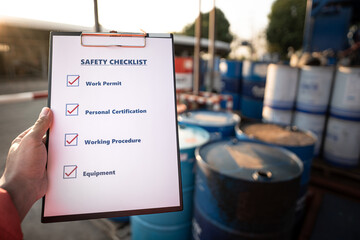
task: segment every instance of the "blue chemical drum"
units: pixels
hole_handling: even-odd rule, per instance
[[[262,119],[262,111],[266,79],[268,63],[263,62],[259,62],[243,61],[243,78],[242,82],[241,105],[242,115],[248,118],[255,119]]]
[[[242,62],[240,61],[231,60],[227,60],[221,59],[219,67],[221,75],[221,93],[231,95],[233,98],[233,110],[240,110],[240,101],[242,74]],[[221,105],[222,108],[226,108],[225,103],[226,102],[222,102]]]
[[[307,190],[310,179],[311,167],[314,156],[314,151],[317,138],[313,133],[309,131],[305,132],[300,130],[295,127],[288,127],[276,124],[258,123],[240,126],[242,127],[236,126],[236,138],[251,141],[258,142],[284,148],[296,154],[303,164],[303,172],[301,177],[300,188],[298,195],[297,206],[296,205],[297,218],[301,218],[305,204]]]
[[[296,155],[285,149],[254,142],[242,141],[235,139],[225,139],[208,143],[196,150],[197,167],[195,189],[195,199],[193,227],[193,238],[206,240],[219,239],[225,240],[258,239],[285,239],[290,235],[294,220],[295,206],[300,184],[300,178],[304,167]]]
[[[210,135],[207,131],[202,128],[194,126],[186,126],[180,124],[178,129],[179,135],[180,154],[183,198],[183,211],[157,214],[153,214],[134,216],[131,217],[132,237],[133,240],[139,240],[178,239],[189,239],[191,235],[191,222],[193,214],[193,203],[194,181],[195,149],[209,141]]]
[[[222,85],[221,92],[224,93],[234,93],[239,94],[240,92],[242,73],[242,62],[238,61],[224,60],[222,60],[221,59],[219,69],[220,67]]]
[[[179,134],[180,156],[181,161],[181,165],[182,185],[183,188],[193,187],[194,183],[194,176],[195,168],[194,170],[195,160],[195,149],[200,146],[204,144],[210,140],[210,136],[209,132],[202,128],[194,126],[188,126],[180,124],[178,130]]]
[[[185,240],[191,238],[191,223],[181,224],[182,225],[167,226],[163,226],[151,224],[145,221],[140,218],[132,216],[131,221],[132,240],[170,240],[168,239],[175,240]]]
[[[240,117],[236,114],[230,112],[214,111],[210,111],[199,110],[195,111],[189,111],[184,113],[179,116],[178,120],[181,125],[192,126],[198,126],[203,128],[210,133],[210,139],[213,140],[219,139],[232,136],[235,136],[235,131],[234,129],[237,124],[240,123]]]
[[[157,214],[152,214],[135,216],[131,216],[131,222],[132,240],[150,240],[185,239],[189,239],[191,236],[191,221],[193,214],[193,194],[194,188],[191,187],[183,189],[183,211]]]

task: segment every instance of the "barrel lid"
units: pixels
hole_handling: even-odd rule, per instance
[[[215,111],[197,110],[199,111],[189,111],[184,113],[179,116],[179,122],[201,126],[233,126],[240,122],[240,117],[237,115],[229,112]]]
[[[272,123],[252,123],[248,124],[242,124],[241,129],[237,127],[236,129],[237,133],[242,133],[246,135],[250,138],[256,139],[260,141],[284,147],[288,147],[292,146],[294,147],[311,146],[315,144],[317,140],[315,135],[309,131],[304,131],[300,129],[295,126],[291,126]]]
[[[300,176],[303,170],[303,164],[296,155],[287,150],[282,148],[274,147],[259,143],[245,141],[241,141],[234,139],[229,140],[224,140],[208,143],[196,150],[196,157],[200,166],[205,166],[224,175],[234,178],[248,181],[269,182],[275,182],[288,181]]]
[[[210,134],[204,129],[199,127],[193,126],[187,126],[179,124],[178,128],[179,132],[179,141],[180,149],[188,149],[195,148],[204,144],[209,141],[210,137]]]

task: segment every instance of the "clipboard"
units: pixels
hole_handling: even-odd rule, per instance
[[[50,32],[49,91],[48,105],[54,113],[54,122],[47,134],[48,160],[47,166],[48,180],[48,189],[43,199],[41,222],[43,223],[101,218],[121,217],[133,215],[181,211],[183,207],[177,122],[173,38],[172,34],[130,33],[92,33]]]

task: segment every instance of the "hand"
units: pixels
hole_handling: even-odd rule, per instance
[[[47,158],[47,150],[44,143],[45,139],[44,135],[48,129],[49,129],[53,119],[53,114],[49,108],[45,107],[41,112],[38,119],[33,126],[22,133],[13,141],[9,151],[3,176],[0,178],[0,187],[8,191],[18,211],[21,220],[22,220],[35,202],[45,195],[48,185],[46,168]]]

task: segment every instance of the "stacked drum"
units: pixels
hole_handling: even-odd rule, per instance
[[[330,108],[330,116],[328,120],[327,129],[324,146],[324,157],[329,163],[344,167],[353,167],[358,165],[360,154],[360,68],[339,67],[335,77],[335,81]]]
[[[318,140],[315,147],[315,154],[317,155],[320,153],[325,125],[327,111],[329,103],[333,77],[333,67],[327,66],[305,66],[301,68],[296,101],[296,111],[294,117],[293,124],[301,129],[311,131],[316,134]]]
[[[286,65],[282,65],[270,64],[267,71],[266,84],[264,98],[264,103],[262,115],[264,121],[269,122],[286,125],[290,125],[292,121],[293,107],[294,109],[297,88],[298,82],[298,68],[291,67]]]
[[[252,119],[256,119],[260,120],[262,117],[262,112],[264,95],[266,79],[268,63],[264,62],[260,62],[244,61],[243,64],[243,76],[242,89],[241,104],[242,116]]]
[[[228,94],[232,96],[233,98],[233,110],[240,110],[240,101],[242,73],[242,63],[241,61],[229,60],[222,60],[221,59],[219,68],[221,73],[221,93],[224,94]],[[226,108],[226,105],[221,107]]]

